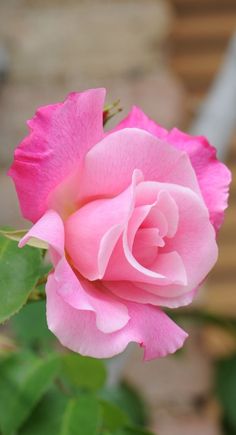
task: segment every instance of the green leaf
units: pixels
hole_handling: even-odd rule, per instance
[[[103,390],[100,394],[101,397],[106,400],[115,404],[125,412],[130,418],[133,424],[143,426],[147,425],[148,418],[148,414],[147,409],[144,402],[140,396],[133,387],[128,384],[124,382],[114,387],[108,387]]]
[[[45,301],[38,301],[37,303],[25,305],[21,311],[11,319],[10,324],[16,338],[22,345],[31,347],[32,349],[37,350],[47,349],[51,347],[54,337],[52,333],[48,329],[46,321],[46,307]]]
[[[62,427],[59,435],[97,435],[100,431],[102,418],[101,407],[97,399],[91,395],[81,395],[80,397],[70,400],[66,408],[63,418]]]
[[[119,430],[112,434],[115,435],[154,435],[152,432],[151,432],[147,429],[141,428],[138,426],[134,426],[125,428]]]
[[[30,293],[34,287],[40,275],[42,258],[41,260],[41,254],[39,250],[27,246],[23,249],[19,249],[16,242],[11,241],[0,235],[0,301],[1,299],[0,308],[0,323],[3,322],[18,311],[25,303]]]
[[[35,408],[29,418],[19,432],[19,435],[58,435],[61,429],[63,416],[68,402],[68,398],[66,397],[57,390],[56,387],[52,387],[44,396],[40,402]]]
[[[11,435],[28,417],[34,407],[49,387],[57,374],[60,366],[58,356],[52,355],[43,360],[38,358],[30,353],[19,353],[10,356],[0,361],[0,427],[3,435]]]
[[[130,422],[128,415],[121,409],[116,405],[110,402],[103,400],[101,400],[102,407],[103,411],[103,428],[109,431],[114,431],[118,429],[128,425]]]
[[[235,435],[236,431],[235,430],[235,426],[234,428],[224,416],[222,423],[222,433],[225,435]]]
[[[224,414],[230,425],[234,428],[236,433],[236,383],[236,355],[231,358],[219,361],[217,365],[216,372],[216,392],[219,400],[223,408]]]
[[[97,390],[101,388],[104,384],[106,379],[106,370],[104,364],[101,360],[97,360],[92,358],[86,357],[73,353],[67,353],[69,354],[64,354],[62,358],[63,362],[63,372],[67,379],[71,383],[76,387],[83,388],[89,390]]]
[[[18,242],[28,233],[29,229],[23,230],[7,230],[1,229],[0,231],[0,235],[2,235],[11,240]],[[28,240],[27,245],[38,248],[43,249],[48,249],[48,244],[45,242],[41,240],[32,237]]]

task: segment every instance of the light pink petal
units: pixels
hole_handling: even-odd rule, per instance
[[[156,306],[171,308],[176,308],[187,305],[191,303],[196,293],[195,289],[191,291],[182,294],[178,296],[170,297],[164,295],[160,296],[155,293],[155,288],[153,285],[153,291],[152,293],[138,286],[138,284],[133,283],[126,281],[112,281],[110,282],[106,282],[105,284],[108,289],[118,297],[122,299],[139,303],[144,304],[150,304]]]
[[[179,184],[190,188],[200,195],[200,192],[195,174],[193,170],[187,154],[176,149],[165,142],[157,139],[155,136],[140,129],[132,128],[118,131],[106,137],[88,152],[85,159],[79,192],[80,198],[80,202],[87,201],[91,198],[105,196],[113,196],[118,194],[130,185],[130,177],[134,170],[138,169],[142,171],[145,180],[153,180]]]
[[[157,228],[159,232],[161,238],[165,237],[168,231],[168,222],[165,216],[159,208],[157,202],[157,200],[152,206],[149,213],[146,218],[143,222],[142,224],[142,228]],[[131,246],[130,239],[130,235],[131,229],[129,229],[128,234],[129,245]],[[136,209],[141,208],[145,206],[140,206]]]
[[[134,239],[139,228],[143,223],[147,217],[150,213],[150,212],[155,205],[155,201],[154,204],[150,204],[137,207],[135,207],[131,216],[130,217],[128,224],[128,241],[130,246],[132,246],[134,241]]]
[[[140,172],[136,170],[133,174],[133,180],[131,186],[120,194],[113,198],[96,200],[90,202],[69,217],[65,224],[66,232],[66,249],[72,260],[73,264],[82,275],[90,280],[101,279],[103,276],[111,254],[126,224],[132,210],[134,202],[134,186],[141,180],[141,176]]]
[[[72,307],[82,311],[89,311],[94,312],[96,319],[96,325],[99,330],[105,333],[110,333],[118,330],[124,327],[129,320],[128,310],[126,306],[114,296],[108,292],[101,282],[98,281],[93,283],[79,277],[75,274],[65,258],[62,258],[55,270],[54,275],[54,285],[57,292],[63,299],[68,304]]]
[[[30,133],[20,144],[15,151],[14,161],[9,173],[15,183],[19,199],[22,212],[24,217],[34,222],[38,220],[46,210],[49,196],[56,187],[69,175],[78,168],[86,152],[103,137],[103,110],[105,91],[104,89],[95,89],[80,93],[71,93],[64,102],[40,108],[33,119],[29,121]]]
[[[228,168],[221,162],[217,160],[216,154],[216,150],[205,138],[200,136],[196,137],[183,133],[177,129],[174,129],[169,133],[167,141],[179,149],[187,152],[193,167],[196,173],[199,185],[205,202],[208,208],[210,215],[210,219],[216,230],[219,229],[223,221],[224,215],[224,211],[227,207],[229,185],[231,181],[231,174]]]
[[[178,228],[174,237],[165,239],[165,245],[160,252],[167,253],[177,251],[183,262],[186,271],[188,284],[186,288],[176,287],[160,287],[157,293],[161,296],[179,295],[184,292],[191,290],[199,285],[209,272],[215,263],[218,255],[218,251],[215,239],[215,233],[213,227],[209,221],[209,213],[203,201],[191,190],[177,185],[149,182],[141,183],[137,187],[137,197],[142,197],[146,194],[147,200],[153,200],[159,191],[164,189],[169,193],[176,203],[179,211],[179,219]],[[149,289],[149,286],[145,286],[145,289]]]
[[[169,132],[157,124],[149,118],[138,108],[134,107],[130,113],[113,131],[125,128],[139,128],[151,133],[160,139],[164,140],[173,146],[188,153],[191,163],[195,171],[202,194],[209,211],[211,221],[216,229],[219,229],[223,221],[224,211],[227,206],[228,192],[229,186],[231,179],[231,173],[225,165],[217,160],[215,148],[210,145],[206,138],[200,136],[196,137],[183,133],[177,129],[174,129]]]
[[[160,199],[160,207],[168,216],[170,223],[170,233],[176,230],[176,220],[178,220],[178,208],[168,192],[162,195],[156,190],[155,195],[152,195],[152,199],[149,206],[140,206],[135,209],[123,233],[123,237],[117,243],[108,263],[104,276],[104,280],[112,281],[125,280],[159,285],[176,284],[186,285],[187,280],[184,265],[180,255],[176,252],[163,253],[161,252],[156,255],[156,258],[152,265],[149,264],[154,251],[148,251],[148,257],[143,265],[140,261],[140,255],[137,255],[137,250],[134,245],[134,253],[133,250],[133,245],[138,227],[146,221],[153,208],[158,208],[158,204]],[[165,229],[162,224],[160,229],[168,234],[168,224],[163,214],[163,219],[166,224]],[[141,195],[143,189],[136,186],[136,200]],[[159,230],[158,225],[161,221],[155,215],[155,222],[150,221]],[[151,187],[153,183],[141,182],[139,186]],[[173,214],[173,221],[169,215],[170,207]],[[153,203],[155,197],[159,198]],[[148,200],[148,193],[146,197]],[[160,238],[158,242],[160,245]]]
[[[130,319],[126,326],[118,331],[111,333],[104,333],[97,329],[94,312],[88,311],[82,311],[74,308],[63,299],[57,292],[57,288],[53,275],[50,275],[47,286],[47,319],[49,328],[58,338],[63,345],[76,352],[97,358],[106,358],[111,357],[123,351],[130,342],[136,342],[144,348],[144,355],[146,360],[164,356],[174,352],[182,346],[187,336],[187,334],[180,328],[164,313],[159,309],[150,305],[138,304],[127,302]]]
[[[156,228],[142,228],[138,230],[138,231],[135,237],[134,243],[132,249],[133,255],[137,261],[146,267],[150,266],[156,258],[158,251],[158,247],[163,247],[165,243],[159,233],[159,230]]]
[[[177,231],[179,219],[179,214],[177,205],[173,198],[171,196],[169,192],[163,190],[159,193],[157,201],[157,207],[159,211],[161,211],[165,218],[167,222],[168,227],[166,235],[168,237],[173,237]]]
[[[137,251],[145,249],[149,247],[153,247],[164,246],[164,242],[162,238],[160,236],[158,228],[140,228],[137,233],[135,237],[134,244],[136,245],[136,249]]]
[[[155,284],[158,286],[166,286],[172,284],[180,284],[184,286],[186,283],[186,275],[184,266],[180,256],[175,252],[159,254],[157,262],[153,266],[152,268],[148,268],[139,263],[133,255],[129,248],[127,241],[127,236],[124,231],[124,236],[122,240],[119,240],[111,256],[106,270],[104,276],[104,280],[111,281],[117,281],[124,280],[151,284]]]
[[[52,249],[52,258],[56,263],[60,257],[64,255],[64,226],[63,222],[61,218],[57,212],[53,210],[48,210],[20,241],[19,246],[22,247],[32,238],[35,238],[44,242]]]

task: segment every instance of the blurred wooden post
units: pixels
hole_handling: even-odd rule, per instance
[[[198,115],[190,128],[190,133],[194,135],[203,135],[207,137],[212,144],[216,147],[218,156],[221,160],[226,157],[229,148],[230,142],[236,123],[236,33],[232,38],[225,56],[225,59],[202,106]]]

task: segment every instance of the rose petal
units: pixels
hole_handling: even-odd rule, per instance
[[[109,282],[104,283],[108,289],[117,296],[123,299],[143,304],[150,304],[156,306],[171,308],[176,308],[187,305],[191,303],[196,293],[196,289],[182,294],[178,296],[170,297],[161,296],[155,293],[155,286],[153,286],[153,291],[152,293],[139,287],[138,283],[133,283],[125,281],[113,281]]]
[[[155,180],[179,184],[190,188],[200,195],[200,191],[198,185],[196,177],[186,153],[180,152],[165,142],[159,140],[152,135],[140,129],[133,128],[118,131],[106,137],[89,151],[86,156],[80,184],[80,202],[88,201],[94,198],[104,196],[113,196],[118,194],[128,187],[130,180],[130,176],[136,168],[141,170],[145,180]]]
[[[97,329],[95,321],[95,316],[93,312],[79,310],[66,303],[63,299],[57,292],[57,288],[53,275],[51,275],[48,281],[47,288],[47,318],[49,329],[56,335],[63,345],[78,353],[98,358],[106,358],[111,357],[123,351],[130,342],[138,342],[144,349],[144,355],[146,360],[164,356],[174,352],[182,346],[187,336],[187,334],[180,328],[164,313],[159,309],[150,305],[144,305],[127,302],[130,319],[126,326],[118,331],[105,334]]]
[[[141,109],[134,107],[130,113],[113,131],[115,131],[126,128],[140,128],[151,133],[161,140],[164,140],[173,146],[188,153],[191,163],[195,171],[200,188],[205,202],[209,210],[211,222],[218,231],[223,221],[224,211],[227,206],[228,192],[229,185],[231,181],[231,173],[225,165],[217,160],[215,148],[209,144],[206,138],[200,136],[196,137],[183,133],[177,129],[174,129],[169,132],[165,129],[161,127],[143,113]]]
[[[168,134],[168,131],[162,127],[145,115],[145,114],[141,109],[136,106],[133,106],[130,112],[127,117],[122,120],[111,132],[117,131],[126,128],[139,128],[147,131],[151,133],[160,139],[164,139]]]
[[[70,256],[75,267],[82,275],[90,280],[101,279],[103,276],[108,262],[112,252],[126,224],[133,206],[134,200],[134,186],[141,180],[141,176],[140,172],[136,170],[133,174],[132,184],[125,191],[113,198],[97,200],[90,202],[69,217],[65,223],[66,235],[66,249]]]
[[[14,181],[18,195],[23,216],[28,219],[34,222],[42,216],[46,209],[49,196],[55,188],[60,183],[78,167],[86,152],[103,137],[103,110],[105,91],[104,89],[95,89],[80,93],[71,93],[64,102],[40,108],[33,119],[29,121],[30,133],[20,144],[16,150],[13,164],[9,172]]]
[[[169,253],[173,251],[177,251],[183,262],[186,271],[188,284],[186,288],[177,286],[161,287],[155,291],[161,296],[169,296],[179,295],[184,292],[191,290],[199,285],[211,269],[215,263],[218,255],[218,250],[215,238],[215,233],[213,227],[209,221],[209,213],[203,201],[191,190],[178,185],[150,182],[142,182],[137,187],[137,199],[140,195],[142,199],[146,194],[146,200],[151,202],[155,198],[159,191],[164,190],[168,192],[174,200],[178,207],[179,215],[178,229],[174,237],[170,238],[165,238],[165,245],[160,252],[165,253]],[[144,289],[148,290],[149,286],[145,285]]]
[[[124,232],[123,240],[119,240],[111,256],[106,270],[104,276],[104,280],[111,281],[127,280],[128,281],[137,282],[135,281],[146,283],[166,286],[172,284],[181,284],[183,287],[186,283],[186,277],[185,268],[181,259],[177,252],[159,254],[156,262],[152,266],[152,268],[148,268],[141,265],[135,258],[129,248],[127,241],[127,236]]]
[[[227,207],[228,203],[228,197],[229,185],[231,181],[231,173],[227,167],[221,162],[217,160],[216,154],[216,150],[203,136],[196,137],[183,133],[177,129],[170,130],[168,137],[168,142],[174,145],[179,149],[187,152],[190,158],[193,167],[196,173],[199,185],[205,202],[208,208],[210,215],[210,219],[216,230],[218,230],[223,223],[224,215],[224,211]]]
[[[52,260],[55,264],[64,254],[64,226],[63,222],[61,218],[57,212],[53,210],[48,210],[41,218],[29,231],[21,240],[19,243],[19,247],[23,247],[31,238],[35,238],[46,242],[50,248],[52,256]]]
[[[55,270],[54,275],[54,285],[58,294],[62,297],[65,302],[74,308],[81,310],[90,311],[94,312],[96,319],[96,325],[99,330],[105,333],[110,333],[118,330],[124,327],[129,320],[128,311],[126,305],[117,300],[117,298],[108,292],[101,282],[92,283],[84,279],[78,277],[73,271],[65,258],[62,258]]]

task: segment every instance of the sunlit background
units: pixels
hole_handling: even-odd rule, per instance
[[[216,140],[219,152],[236,175],[236,136],[235,132],[236,116],[236,42],[232,41],[236,29],[236,0],[230,0],[17,0],[0,0],[0,225],[26,227],[19,213],[16,198],[11,182],[6,175],[6,171],[11,162],[14,147],[26,133],[25,120],[32,116],[37,106],[60,101],[72,90],[78,91],[97,86],[105,86],[108,90],[107,103],[119,99],[124,112],[116,118],[126,115],[133,104],[138,105],[159,123],[170,129],[174,126],[201,134],[209,131],[209,135]],[[190,320],[184,323],[191,335],[185,349],[176,356],[144,364],[140,362],[141,351],[135,349],[130,351],[125,361],[121,360],[118,365],[122,376],[138,388],[146,399],[151,412],[151,426],[161,435],[236,435],[236,364],[232,366],[232,355],[236,353],[236,338],[219,325]],[[230,207],[226,215],[225,224],[219,236],[220,254],[218,263],[200,293],[193,310],[202,309],[221,316],[236,318],[236,254],[235,250],[236,182],[232,183]],[[223,409],[216,394],[216,366],[221,358],[227,358],[233,368],[234,384],[229,393],[235,401],[235,416],[230,415],[235,424],[227,422],[228,432],[222,430]]]

